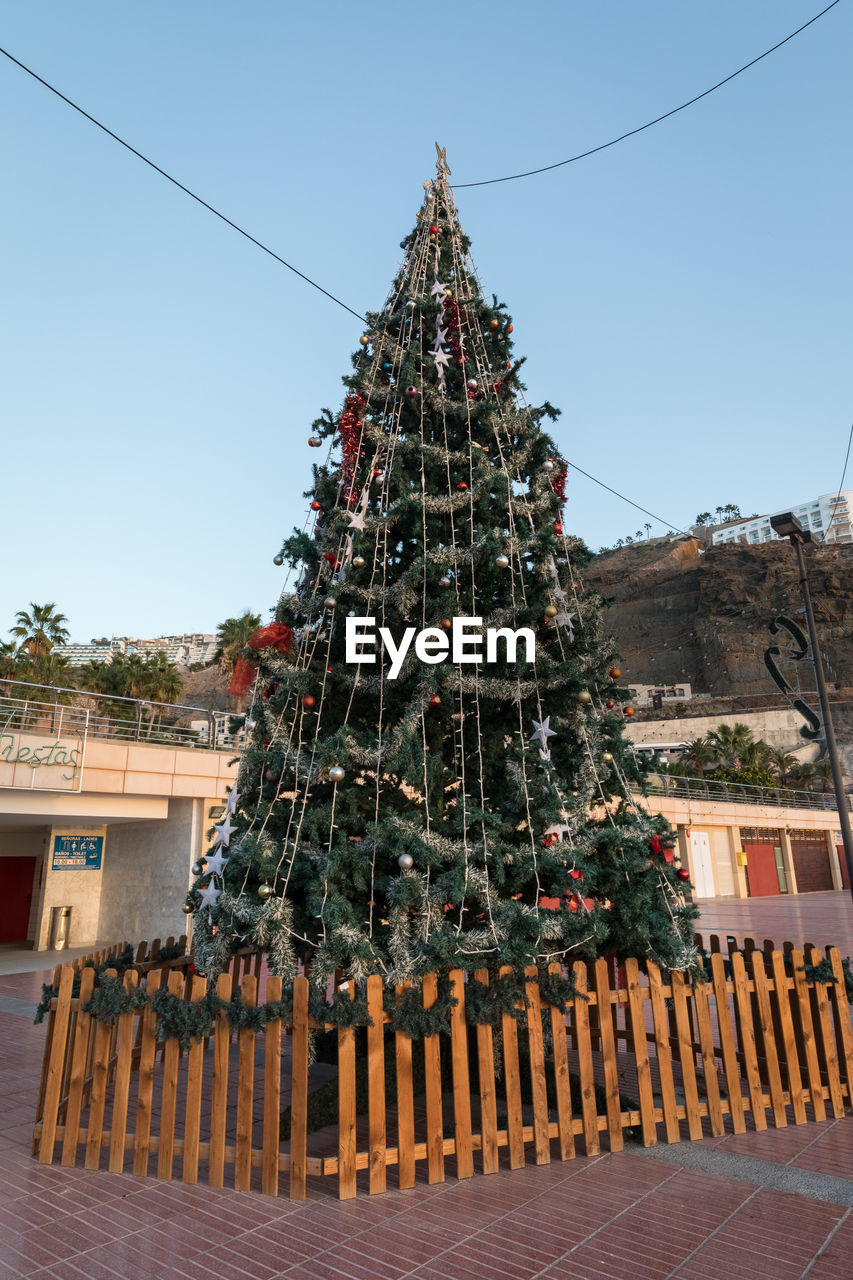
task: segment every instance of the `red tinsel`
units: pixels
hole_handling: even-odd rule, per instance
[[[660,835],[656,833],[651,836],[649,843],[649,847],[652,853],[659,854],[662,852],[662,847]]]
[[[461,324],[465,317],[464,310],[454,298],[446,298],[444,304],[444,312],[447,330],[447,343],[460,366],[464,364],[464,355],[461,343]]]
[[[340,563],[336,556],[333,553],[327,552],[323,554],[323,559],[329,563],[335,571],[340,567]]]
[[[358,499],[359,490],[354,481],[357,462],[360,454],[363,416],[367,400],[358,392],[346,396],[344,409],[341,415],[338,427],[342,442],[343,459],[342,472],[346,501],[350,506]]]
[[[562,468],[552,482],[552,489],[558,496],[562,502],[566,502],[567,465],[562,462]]]
[[[257,630],[250,636],[246,647],[255,650],[270,647],[281,653],[289,652],[292,648],[293,636],[291,628],[279,622],[273,622]],[[229,689],[231,695],[238,698],[244,696],[251,685],[256,673],[256,663],[241,655],[236,661]]]

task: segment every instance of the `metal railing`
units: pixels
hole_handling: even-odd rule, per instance
[[[237,745],[238,740],[227,732],[229,714],[183,704],[162,703],[145,699],[136,699],[56,686],[37,685],[12,679],[1,679],[0,684],[0,732],[24,732],[47,733],[53,736],[85,736],[193,748],[227,750]],[[178,724],[177,720],[187,720],[191,714],[198,724]]]
[[[755,786],[707,779],[689,778],[672,775],[652,774],[647,777],[645,785],[649,794],[679,798],[741,804],[766,805],[781,807],[837,811],[838,807],[834,793],[821,793],[783,788]],[[847,799],[848,808],[853,809],[849,795]]]

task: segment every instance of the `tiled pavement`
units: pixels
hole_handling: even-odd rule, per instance
[[[850,1280],[853,1275],[853,1184],[830,1184],[824,1198],[774,1189],[755,1160],[783,1166],[795,1178],[797,1170],[813,1170],[838,1178],[853,1178],[853,1118],[666,1148],[664,1161],[631,1150],[457,1182],[451,1175],[446,1183],[340,1203],[328,1183],[312,1187],[305,1203],[52,1166],[42,1168],[30,1156],[30,1139],[44,1031],[19,1012],[4,1012],[0,1007],[0,1280],[36,1275],[41,1280],[294,1280],[499,1280],[805,1280]],[[722,1150],[735,1158],[750,1157],[736,1177],[723,1176],[677,1163],[681,1151],[699,1156]],[[40,991],[41,974],[0,976],[0,997],[35,1002]]]

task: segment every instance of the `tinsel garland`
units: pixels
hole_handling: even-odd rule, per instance
[[[285,984],[281,999],[254,1006],[245,1005],[239,988],[227,1002],[210,989],[201,999],[189,1001],[163,987],[150,994],[143,986],[126,990],[122,976],[108,976],[99,965],[92,997],[81,1009],[98,1022],[109,1025],[124,1014],[140,1012],[149,1002],[157,1018],[156,1038],[160,1041],[176,1039],[184,1050],[213,1033],[218,1015],[225,1015],[232,1033],[247,1030],[257,1034],[274,1021],[289,1023],[293,1013],[293,983]],[[383,990],[383,1006],[390,1019],[389,1030],[417,1039],[437,1034],[450,1034],[450,1015],[457,1003],[447,974],[438,978],[436,999],[428,1009],[423,1006],[421,989],[414,985],[399,993],[389,986]],[[493,976],[488,985],[470,976],[465,989],[466,1019],[469,1025],[497,1025],[505,1013],[522,1023],[527,1011],[526,986],[530,979],[519,973]],[[339,991],[330,1002],[317,988],[310,988],[308,1014],[318,1026],[357,1027],[374,1025],[368,1013],[366,981],[353,982],[351,991]],[[541,966],[536,977],[542,1002],[560,1008],[577,995],[574,979],[553,975]],[[57,990],[45,985],[45,996],[35,1022],[41,1022]],[[79,997],[79,977],[71,996]]]
[[[354,480],[361,447],[362,420],[367,401],[364,396],[356,392],[347,396],[338,426],[342,444],[342,476],[346,501],[350,506],[358,499],[360,491]]]
[[[72,986],[72,999],[79,998],[82,969],[95,969],[95,987],[104,980],[104,976],[108,970],[115,971],[116,975],[122,976],[127,969],[136,963],[133,950],[130,946],[118,955],[99,965],[90,960],[85,962],[81,970],[75,975]],[[42,997],[36,1009],[33,1023],[40,1024],[49,1011],[51,1001],[58,996],[59,989],[51,984],[42,984]],[[148,957],[138,963],[145,964],[155,962],[165,964],[186,954],[185,948],[181,943],[163,949],[155,956]]]
[[[563,504],[566,500],[566,488],[568,469],[566,464],[562,461],[562,468],[552,482],[552,488]]]

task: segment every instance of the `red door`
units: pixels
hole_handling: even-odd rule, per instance
[[[849,877],[843,845],[839,842],[836,847],[843,887],[849,891],[850,887],[849,881]]]
[[[744,841],[744,850],[747,855],[747,874],[750,897],[759,896],[780,895],[780,888],[773,844],[760,841]]]
[[[26,942],[36,863],[36,857],[1,857],[0,862],[0,942]]]

